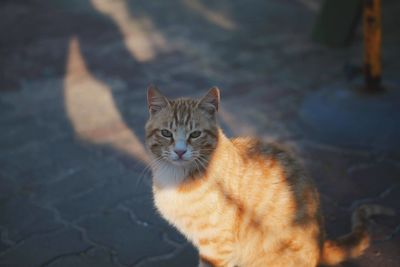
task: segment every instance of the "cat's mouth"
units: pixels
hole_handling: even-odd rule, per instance
[[[183,159],[177,159],[173,160],[170,160],[171,163],[177,166],[186,166],[191,163],[191,160]]]

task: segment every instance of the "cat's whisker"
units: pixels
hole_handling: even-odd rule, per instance
[[[136,180],[135,187],[136,187],[140,186],[138,185],[142,183],[143,179],[151,170],[149,167],[145,167],[142,172],[141,172]]]
[[[137,187],[142,181],[147,172],[151,171],[151,169],[159,164],[161,160],[161,157],[156,157],[156,158],[150,161],[144,168],[140,174],[138,178],[135,186]]]
[[[197,158],[199,163],[204,171],[205,169],[206,171],[206,163],[207,163],[205,159],[201,156]]]
[[[200,165],[199,164],[201,163],[196,162],[199,160],[195,158],[194,161],[194,162],[196,166],[197,171],[200,173],[201,171]]]

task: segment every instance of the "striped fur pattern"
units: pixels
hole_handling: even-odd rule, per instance
[[[154,87],[148,89],[148,105],[150,117],[146,125],[146,145],[153,159],[150,165],[153,173],[153,189],[155,205],[164,218],[177,228],[198,248],[200,256],[200,266],[254,267],[263,266],[305,266],[309,267],[321,264],[331,265],[361,254],[370,242],[366,226],[368,216],[389,212],[378,206],[363,206],[353,214],[353,232],[335,241],[325,240],[319,203],[318,193],[312,181],[305,173],[302,167],[290,153],[276,144],[266,144],[254,138],[242,138],[228,139],[217,125],[216,119],[219,103],[219,90],[213,87],[201,100],[185,99],[169,100]]]

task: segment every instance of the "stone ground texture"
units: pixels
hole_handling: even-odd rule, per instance
[[[378,202],[400,211],[400,148],[388,146],[381,149],[344,147],[310,137],[307,126],[299,115],[302,104],[308,95],[332,85],[349,86],[342,68],[348,63],[359,64],[362,57],[361,35],[357,29],[352,45],[344,48],[329,48],[313,43],[310,36],[320,1],[259,0],[239,1],[177,0],[157,1],[56,0],[52,1],[18,0],[0,2],[1,56],[0,103],[0,266],[47,266],[52,267],[75,266],[197,266],[197,253],[187,241],[157,215],[151,201],[151,183],[143,146],[144,124],[147,118],[145,90],[149,83],[157,84],[168,96],[200,96],[209,86],[218,85],[222,90],[220,121],[228,135],[257,135],[264,139],[278,140],[295,148],[320,189],[328,236],[335,237],[349,231],[351,209],[362,203]],[[363,256],[342,266],[400,266],[400,217],[374,219],[371,226],[374,242]],[[387,80],[398,80],[400,72],[400,36],[398,32],[400,6],[397,0],[383,1],[384,27],[383,63]]]

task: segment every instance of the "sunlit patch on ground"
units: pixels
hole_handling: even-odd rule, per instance
[[[69,118],[76,134],[81,138],[86,141],[96,144],[108,145],[133,157],[134,158],[143,162],[148,162],[148,158],[143,145],[132,130],[127,127],[114,103],[113,97],[108,87],[97,80],[92,76],[85,63],[80,52],[79,43],[76,38],[72,38],[70,42],[64,87],[65,106]]]
[[[135,59],[140,62],[144,62],[152,60],[157,56],[157,53],[165,51],[168,49],[168,44],[161,32],[156,29],[150,18],[144,16],[142,17],[136,17],[130,14],[129,11],[126,0],[111,1],[97,0],[90,0],[95,9],[109,17],[114,21],[123,35],[125,45]]]

